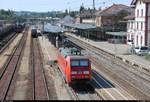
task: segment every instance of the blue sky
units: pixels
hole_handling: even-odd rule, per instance
[[[0,9],[9,9],[19,11],[35,11],[39,12],[54,11],[56,10],[63,11],[66,9],[75,10],[79,10],[79,8],[83,2],[84,4],[84,6],[87,7],[92,7],[92,1],[94,0],[0,0]],[[109,6],[113,4],[114,3],[118,3],[127,5],[131,5],[130,4],[132,0],[95,0],[96,4],[96,8]],[[105,3],[102,2],[106,1],[105,2]]]

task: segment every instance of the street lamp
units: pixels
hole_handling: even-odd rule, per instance
[[[58,33],[55,34],[57,34],[55,40],[56,38],[55,42],[56,40],[55,44],[56,42],[56,48],[58,48]]]
[[[115,46],[115,59],[117,55],[117,49],[116,44],[114,44]]]
[[[88,31],[88,43],[89,41],[89,29]]]
[[[63,42],[64,39],[63,35],[64,37],[63,33],[63,29],[61,32],[62,36],[62,48],[64,44],[64,40]]]
[[[131,37],[132,41],[131,53],[132,55],[134,52],[134,47],[133,36],[132,39]]]

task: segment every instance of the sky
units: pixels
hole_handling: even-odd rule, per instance
[[[34,11],[39,12],[56,11],[65,11],[65,9],[67,9],[72,11],[73,10],[79,10],[79,9],[82,4],[86,7],[90,7],[91,9],[93,1],[94,0],[0,0],[0,9],[2,9],[9,10],[7,9],[18,11]],[[95,2],[96,8],[100,8],[100,7],[102,8],[112,5],[113,3],[118,4],[118,3],[121,4],[130,5],[130,4],[132,0],[95,0]]]

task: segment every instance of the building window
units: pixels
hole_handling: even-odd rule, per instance
[[[141,22],[141,30],[143,30],[143,22]]]
[[[137,37],[136,42],[138,46],[138,34]]]
[[[141,15],[143,18],[143,9],[141,9]]]
[[[131,29],[131,25],[130,27],[131,23],[129,23],[129,29]]]
[[[142,35],[141,38],[141,44],[142,46],[143,39]]]
[[[131,23],[127,23],[127,29],[129,29],[129,24]]]
[[[140,0],[140,4],[141,4],[141,0]]]
[[[130,34],[128,34],[128,40],[130,40]]]
[[[137,11],[137,17],[139,17],[139,8]]]
[[[133,43],[134,38],[133,34],[131,34],[131,39]]]
[[[138,23],[137,21],[137,29],[137,31],[139,27],[138,26],[139,26]]]

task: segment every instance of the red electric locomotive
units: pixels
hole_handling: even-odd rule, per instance
[[[68,84],[71,84],[75,82],[75,83],[80,82],[87,82],[91,80],[91,64],[90,60],[86,57],[81,55],[80,51],[79,51],[75,48],[59,48],[57,60],[58,60],[58,62],[61,72],[62,72],[65,79]]]

